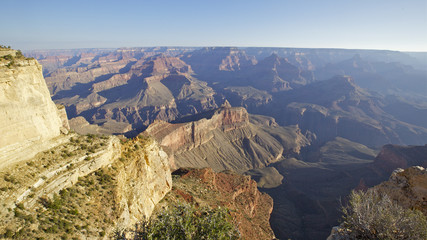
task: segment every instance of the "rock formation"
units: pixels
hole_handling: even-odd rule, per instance
[[[80,55],[76,63],[67,68],[61,68],[47,74],[46,79],[56,102],[65,106],[71,118],[82,116],[89,122],[99,126],[109,133],[128,133],[133,136],[157,119],[169,121],[188,114],[194,114],[217,107],[213,96],[215,92],[203,82],[196,79],[190,66],[178,58],[165,53],[157,54],[135,50],[118,50],[105,56],[97,58],[93,56],[89,62]]]
[[[171,173],[169,165],[168,156],[160,147],[157,142],[151,139],[146,139],[142,141],[138,140],[134,141],[130,140],[125,147],[125,155],[129,153],[128,160],[125,164],[121,166],[116,177],[117,181],[117,200],[119,203],[120,218],[117,224],[119,228],[129,227],[141,220],[149,218],[155,206],[172,188],[172,182]]]
[[[405,169],[411,166],[418,166],[427,167],[427,145],[421,146],[405,146],[393,145],[389,144],[382,147],[380,152],[375,159],[375,166],[385,171],[390,172],[397,168],[401,168]]]
[[[246,83],[258,89],[265,90],[272,92],[284,91],[306,85],[314,80],[312,75],[310,71],[302,70],[290,63],[287,59],[281,58],[276,54],[272,54],[272,55],[258,62],[248,73],[248,75],[243,78]]]
[[[40,151],[42,151],[52,146],[48,141],[60,135],[61,128],[68,126],[66,113],[57,109],[51,98],[42,74],[42,67],[36,60],[23,57],[14,57],[12,60],[0,59],[0,133],[2,137],[0,139],[0,169],[17,161],[24,160],[30,158]],[[31,149],[36,145],[37,150]]]
[[[131,227],[135,222],[150,217],[155,206],[172,187],[172,180],[167,156],[155,141],[148,139],[134,139],[121,144],[117,137],[96,137],[92,135],[84,136],[72,134],[67,136],[67,141],[24,162],[16,163],[13,168],[3,169],[0,175],[0,202],[5,206],[0,212],[1,220],[0,235],[11,230],[16,238],[25,238],[29,239],[38,237],[55,238],[66,232],[69,237],[100,237],[99,232],[110,234],[116,229]],[[59,223],[52,223],[47,219],[55,219],[62,222],[69,222],[65,225],[53,226]],[[78,231],[82,226],[86,226],[85,231]],[[34,230],[33,224],[40,226]],[[30,220],[24,216],[33,216]],[[10,214],[11,210],[19,213]],[[57,208],[64,209],[58,213]]]
[[[208,74],[217,73],[221,71],[229,72],[230,71],[238,71],[252,66],[257,63],[256,59],[252,56],[248,56],[243,50],[233,47],[207,47],[192,52],[183,54],[182,59],[193,67],[196,73],[202,75],[209,78]],[[210,79],[215,79],[211,77]]]
[[[391,175],[388,181],[386,181],[374,187],[377,190],[388,195],[392,199],[400,205],[405,208],[417,209],[423,212],[427,217],[427,170],[420,166],[414,166],[406,169],[399,168],[394,171]]]
[[[273,201],[268,195],[259,191],[256,182],[249,177],[240,175],[229,171],[217,173],[207,167],[203,169],[178,169],[173,173],[174,179],[174,188],[156,208],[159,209],[163,206],[168,205],[173,205],[180,202],[185,202],[200,206],[219,207],[225,207],[229,209],[234,220],[237,223],[242,239],[274,239],[274,234],[269,224],[269,220],[270,214],[273,208]]]
[[[162,121],[158,121],[149,126],[144,134],[153,136],[167,152],[174,156],[174,160],[170,163],[172,167],[195,167],[199,168],[208,167],[212,168],[216,171],[231,170],[241,173],[249,169],[257,168],[261,168],[286,156],[298,153],[302,146],[307,146],[309,142],[297,127],[293,126],[285,128],[265,125],[255,122],[251,123],[249,119],[249,115],[245,109],[239,107],[233,108],[226,104],[221,107],[221,108],[186,118],[181,119],[179,122],[173,124]]]
[[[68,237],[91,238],[103,237],[107,233],[112,235],[115,228],[129,227],[139,220],[149,218],[154,207],[172,187],[170,168],[167,155],[154,140],[137,138],[123,143],[115,136],[110,137],[89,135],[84,136],[68,132],[69,125],[65,108],[52,102],[42,74],[41,66],[33,59],[27,59],[18,52],[0,49],[0,53],[9,53],[0,58],[0,132],[2,136],[0,140],[0,202],[3,207],[0,211],[0,237],[23,239],[48,238],[58,238],[64,234]]]

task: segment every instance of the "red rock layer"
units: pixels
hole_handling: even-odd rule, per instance
[[[180,195],[186,201],[195,204],[206,204],[212,207],[225,207],[229,209],[233,218],[238,226],[242,239],[274,239],[274,234],[269,224],[269,220],[273,207],[273,200],[268,194],[262,193],[258,190],[256,182],[249,177],[230,172],[223,172],[217,173],[208,167],[203,169],[179,169],[173,175],[180,176],[176,181],[187,183],[184,185],[174,183],[174,188],[170,194]],[[197,183],[199,189],[207,189],[204,191],[195,191],[191,183]]]
[[[211,131],[215,129],[221,129],[224,131],[232,130],[240,127],[245,126],[249,123],[249,119],[247,111],[243,108],[233,108],[225,106],[215,111],[214,111],[212,115],[194,122],[172,124],[162,121],[158,121],[149,126],[146,130],[146,133],[155,137],[160,142],[162,146],[166,147],[174,152],[181,149],[192,149],[210,140],[213,136]]]

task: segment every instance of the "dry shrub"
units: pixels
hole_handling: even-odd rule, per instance
[[[405,209],[392,200],[389,196],[374,189],[371,189],[365,192],[359,191],[354,191],[350,194],[348,204],[342,207],[343,219],[341,226],[341,234],[344,239],[403,239],[427,239],[427,218],[418,210]]]

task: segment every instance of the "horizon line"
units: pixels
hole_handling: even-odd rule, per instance
[[[44,48],[26,49],[21,51],[39,51],[54,50],[58,51],[71,50],[96,49],[116,50],[121,49],[149,48],[243,48],[241,49],[250,48],[259,48],[282,49],[306,49],[327,50],[348,50],[371,51],[386,51],[395,52],[418,53],[427,53],[427,50],[401,50],[387,49],[365,48],[351,48],[329,47],[281,47],[273,46],[248,46],[226,45],[214,45],[194,46],[190,46],[176,45],[178,46],[170,45],[158,45],[156,46],[133,46],[111,47],[89,47],[67,48]]]

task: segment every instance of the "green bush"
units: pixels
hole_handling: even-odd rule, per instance
[[[2,58],[6,60],[13,60],[13,56],[10,54],[3,56]]]
[[[151,220],[141,222],[135,225],[135,229],[131,231],[133,236],[132,240],[166,239],[175,240],[212,239],[212,240],[239,239],[240,235],[236,225],[234,224],[230,215],[227,209],[221,208],[212,209],[206,208],[202,208],[198,209],[193,206],[187,205],[178,205],[178,206],[161,212],[157,217]],[[127,239],[124,232],[116,233],[115,239]]]
[[[16,56],[17,58],[21,58],[24,57],[21,50],[17,50],[16,52]]]
[[[348,239],[406,239],[427,239],[427,218],[418,210],[405,209],[390,199],[387,195],[376,190],[368,190],[367,192],[353,191],[350,195],[348,205],[342,207],[343,219],[341,226],[342,230],[341,234]]]
[[[39,200],[40,202],[45,208],[49,209],[53,209],[57,210],[61,209],[62,205],[63,205],[63,201],[60,196],[59,196],[56,194],[54,194],[52,199],[47,198],[45,197],[41,197]]]

